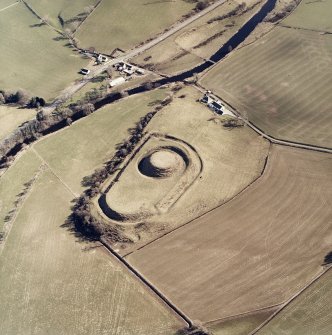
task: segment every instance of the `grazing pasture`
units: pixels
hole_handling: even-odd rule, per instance
[[[331,304],[332,288],[332,272],[330,270],[310,287],[294,300],[257,333],[257,335],[295,335],[312,334],[327,335],[331,334],[331,322],[332,308]]]
[[[59,20],[60,15],[64,21],[64,22],[69,21],[76,17],[83,17],[80,14],[86,15],[85,11],[86,7],[90,6],[94,6],[99,0],[27,0],[27,2],[38,14],[40,16],[47,19],[49,23],[58,28],[63,28]],[[66,27],[69,24],[65,24]]]
[[[14,107],[2,106],[0,104],[0,141],[3,139],[19,126],[24,122],[34,118],[35,114],[36,116],[36,111],[33,109],[22,109]]]
[[[332,192],[332,155],[273,145],[266,169],[262,177],[232,200],[203,216],[159,239],[128,256],[127,260],[160,289],[163,293],[192,318],[206,322],[270,307],[284,302],[301,289],[315,276],[321,271],[324,258],[331,248],[332,208],[331,204]],[[222,191],[216,184],[215,189]]]
[[[24,184],[31,180],[33,176],[37,171],[41,164],[41,162],[36,156],[33,152],[29,151],[22,154],[22,156],[16,161],[13,164],[1,177],[0,182],[0,233],[3,229],[5,224],[9,220],[4,220],[11,210],[17,211],[19,209],[14,203],[19,198],[19,194],[23,191],[25,187]]]
[[[121,335],[143,335],[150,334],[167,335],[175,333],[176,329],[184,326],[181,321],[135,278],[99,244],[82,242],[62,226],[70,212],[70,203],[72,196],[59,180],[47,169],[39,176],[14,223],[0,257],[0,317],[0,333],[20,335],[32,334],[39,335],[49,334],[98,335],[102,334]]]
[[[0,62],[0,89],[16,89],[21,88],[25,89],[34,95],[42,96],[46,99],[50,99],[56,96],[66,85],[80,77],[77,73],[80,68],[86,65],[87,61],[66,46],[67,40],[56,40],[59,36],[53,29],[45,25],[40,26],[40,20],[35,17],[21,1],[16,5],[9,8],[4,11],[0,12],[0,28],[1,34],[0,41],[1,45]]]
[[[4,10],[3,11],[7,10],[5,8],[12,5],[15,5],[19,2],[16,0],[2,0],[1,3],[0,7],[0,11]]]
[[[332,134],[330,130],[332,125],[332,97],[329,93],[332,89],[332,35],[324,35],[311,31],[281,27],[276,27],[264,37],[252,44],[236,51],[207,73],[200,82],[203,86],[210,89],[237,108],[239,112],[248,115],[249,120],[268,134],[280,139],[327,147],[332,147]]]
[[[143,213],[152,208],[157,209],[157,213],[148,218],[144,215],[144,229],[123,222],[126,231],[135,242],[123,245],[120,252],[125,254],[185,223],[227,201],[240,192],[252,182],[261,175],[269,149],[269,143],[247,127],[232,129],[223,127],[222,122],[224,118],[213,113],[205,106],[197,101],[202,95],[199,91],[191,87],[185,87],[176,93],[172,102],[156,114],[145,129],[148,134],[159,134],[162,138],[148,142],[141,147],[138,154],[134,157],[121,175],[119,180],[107,196],[107,202],[112,208],[128,215],[135,213],[134,217],[140,217]],[[174,175],[167,178],[149,178],[138,171],[139,161],[153,148],[158,149],[164,146],[174,146],[184,151],[186,156],[193,162],[199,159],[203,163],[193,164],[183,172],[175,167]],[[164,140],[163,135],[175,137],[175,141]],[[188,143],[193,149],[187,148]],[[184,141],[184,146],[179,142]]]
[[[332,32],[332,23],[330,14],[332,10],[332,2],[327,0],[325,1],[317,1],[303,0],[299,5],[293,14],[291,15],[282,22],[282,24],[296,28],[313,29],[311,30],[321,31]]]
[[[242,1],[234,0],[228,0],[209,13],[198,19],[193,22],[165,40],[133,59],[133,61],[143,66],[153,67],[162,72],[169,74],[179,72],[193,67],[212,55],[246,22],[261,5],[261,1],[257,0],[246,1],[246,6],[242,9],[239,7]]]
[[[84,177],[89,175],[97,168],[101,167],[103,163],[110,159],[114,153],[116,145],[129,136],[128,129],[134,127],[138,120],[154,108],[150,105],[155,101],[164,99],[167,93],[165,89],[160,89],[136,96],[129,97],[121,101],[106,106],[87,117],[73,124],[69,127],[35,144],[34,147],[38,154],[47,162],[54,172],[64,180],[75,193],[79,194],[82,190],[81,182]]]
[[[157,1],[137,0],[133,1],[127,0],[104,0],[80,27],[75,35],[79,41],[79,45],[84,48],[95,47],[99,52],[110,53],[116,48],[127,50],[153,37],[180,19],[183,15],[187,13],[196,6],[188,1],[176,0],[171,2],[167,1]]]

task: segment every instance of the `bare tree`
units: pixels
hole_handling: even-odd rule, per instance
[[[49,24],[50,24],[50,19],[48,14],[44,15],[41,19],[42,23]]]
[[[6,102],[4,94],[1,92],[0,93],[0,105],[7,103]]]
[[[146,82],[145,82],[143,86],[144,86],[145,90],[149,90],[153,89],[153,85],[152,81],[148,81]]]
[[[200,11],[208,7],[208,1],[206,0],[202,0],[204,1],[199,1],[196,6],[195,9],[198,11]]]
[[[22,89],[20,89],[16,92],[15,97],[16,103],[22,106],[24,106],[28,104],[31,98],[31,95],[26,91]]]
[[[89,5],[89,6],[84,7],[84,12],[87,16],[88,15],[94,10],[94,6],[93,5]]]
[[[91,113],[95,110],[94,105],[92,103],[88,103],[86,105],[85,103],[82,107],[82,110],[84,114],[85,115],[89,115]]]

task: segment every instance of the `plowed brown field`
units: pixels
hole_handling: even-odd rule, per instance
[[[265,173],[258,181],[233,200],[202,217],[130,255],[127,259],[176,304],[192,318],[207,321],[250,311],[281,303],[288,299],[306,284],[319,272],[325,255],[329,252],[332,238],[331,202],[332,192],[332,161],[330,155],[278,146],[273,146]]]

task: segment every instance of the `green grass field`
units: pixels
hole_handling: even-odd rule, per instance
[[[332,97],[329,93],[332,88],[332,69],[331,65],[332,49],[332,36],[310,31],[277,27],[263,38],[251,45],[235,52],[207,73],[200,81],[203,86],[212,90],[234,106],[242,113],[248,114],[249,120],[270,135],[281,139],[328,147],[332,147],[332,134],[330,130],[332,123]]]
[[[1,34],[0,41],[1,45],[0,64],[0,88],[5,89],[13,89],[23,88],[35,95],[39,95],[47,99],[54,97],[63,89],[80,76],[76,73],[88,62],[64,45],[69,41],[66,40],[54,41],[59,35],[47,26],[34,26],[40,23],[38,19],[27,9],[22,2],[1,12],[0,13],[0,28]]]
[[[201,96],[201,92],[191,87],[185,87],[174,96],[173,101],[158,113],[147,126],[146,131],[150,134],[157,133],[172,136],[191,145],[197,152],[197,156],[189,151],[189,159],[199,156],[202,162],[194,165],[199,167],[190,171],[190,177],[184,179],[170,178],[149,180],[138,172],[137,166],[139,162],[139,158],[144,156],[153,147],[157,148],[164,145],[176,145],[176,142],[169,142],[156,139],[145,145],[141,149],[126,168],[120,179],[107,195],[107,199],[111,208],[125,214],[133,214],[154,208],[157,199],[163,202],[168,191],[177,186],[177,191],[182,196],[166,210],[161,210],[143,221],[147,229],[132,231],[130,225],[125,223],[126,231],[137,243],[124,245],[120,252],[125,254],[170,231],[225,202],[240,192],[254,180],[261,175],[269,149],[269,143],[254,132],[248,127],[244,127],[230,130],[222,126],[223,117],[218,117],[205,106],[197,101]],[[189,186],[185,187],[186,180],[190,180]]]
[[[323,1],[319,1],[303,0],[299,5],[293,14],[284,20],[281,24],[297,28],[314,29],[312,30],[332,32],[332,22],[330,14],[332,10],[332,2],[328,0]]]
[[[2,231],[5,223],[4,220],[7,215],[11,210],[15,208],[14,203],[18,198],[18,195],[22,192],[24,188],[24,184],[28,182],[33,176],[37,171],[40,165],[41,165],[41,161],[37,158],[35,154],[30,151],[23,154],[21,158],[12,164],[14,165],[2,175],[0,181],[0,232]]]
[[[309,288],[294,300],[265,326],[256,335],[331,335],[331,323],[332,307],[331,303],[332,287],[332,273],[331,269]]]
[[[84,12],[84,8],[88,6],[95,5],[97,2],[97,0],[29,0],[27,1],[36,12],[42,17],[47,17],[50,23],[56,27],[61,28],[61,25],[58,18],[59,14],[65,21],[71,19],[81,13]]]
[[[0,107],[0,141],[5,137],[8,135],[15,129],[24,122],[34,118],[37,112],[33,109],[20,109],[15,107],[1,106]]]
[[[0,290],[0,314],[4,321],[0,326],[0,333],[9,335],[44,334],[83,334],[140,335],[150,334],[167,335],[175,333],[177,329],[183,326],[180,321],[139,283],[134,279],[108,254],[100,247],[79,242],[67,229],[61,227],[69,213],[73,196],[68,190],[66,182],[73,191],[81,192],[81,179],[111,157],[117,143],[127,137],[127,131],[143,115],[152,109],[150,103],[164,98],[167,92],[161,88],[138,97],[130,97],[118,103],[108,106],[81,120],[69,127],[34,144],[33,148],[25,154],[2,176],[0,184],[1,212],[1,222],[26,181],[30,180],[41,163],[39,156],[53,169],[42,172],[19,211],[0,256],[0,280],[2,284]]]
[[[35,144],[34,148],[60,177],[68,184],[73,191],[79,194],[82,190],[81,183],[83,177],[91,174],[96,167],[101,167],[104,162],[110,159],[115,150],[115,146],[128,136],[128,129],[134,126],[137,121],[144,115],[154,108],[148,105],[155,100],[163,99],[167,93],[164,89],[152,91],[146,94],[130,97],[119,102],[105,107],[86,118],[83,119],[58,133]]]
[[[8,335],[25,335],[29,334],[40,335],[48,334],[97,335],[103,334],[118,335],[143,335],[150,334],[167,335],[175,333],[177,328],[183,327],[182,323],[162,304],[134,278],[112,257],[99,245],[80,242],[66,229],[61,227],[70,211],[69,209],[72,196],[59,180],[47,169],[38,179],[15,221],[0,257],[0,317],[0,333]]]
[[[16,1],[18,0],[2,0],[0,6],[0,11],[8,6],[12,5],[18,2]]]
[[[76,36],[78,38],[80,46],[84,48],[95,47],[98,51],[108,53],[112,52],[116,48],[129,49],[143,42],[161,32],[166,28],[177,21],[184,14],[188,13],[194,6],[194,4],[181,0],[170,1],[157,1],[137,0],[133,1],[125,0],[104,0],[101,4],[89,17],[77,31]]]

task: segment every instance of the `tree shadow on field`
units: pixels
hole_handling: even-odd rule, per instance
[[[65,221],[60,227],[64,229],[66,229],[66,231],[70,233],[70,235],[74,236],[76,240],[76,242],[83,243],[88,243],[86,242],[94,243],[98,241],[99,241],[100,235],[95,232],[88,227],[83,227],[82,223],[77,215],[75,215],[75,210],[77,207],[78,199],[74,199],[70,202],[73,204],[71,208],[71,214],[67,217]]]
[[[42,22],[38,23],[29,25],[31,29],[32,28],[36,28],[41,27],[46,25],[46,23],[45,22]]]
[[[189,327],[185,327],[181,329],[180,329],[172,335],[214,335],[204,326],[203,326],[201,322],[196,322],[197,323]],[[195,323],[195,321],[193,322]]]
[[[331,265],[332,263],[332,251],[331,251],[324,257],[324,261],[322,265],[323,266]]]
[[[67,218],[65,222],[59,227],[65,229],[70,235],[74,237],[75,241],[75,242],[80,244],[80,248],[83,253],[88,253],[99,248],[102,248],[103,246],[100,242],[100,241],[99,237],[98,237],[93,234],[90,235],[86,233],[83,233],[81,229],[77,227],[75,223],[74,212],[67,217]],[[72,203],[75,202],[73,199]]]
[[[99,76],[92,78],[91,82],[95,83],[99,83],[104,81],[105,79],[106,78],[102,75],[99,75]]]
[[[68,40],[68,38],[62,35],[60,35],[58,36],[53,38],[54,41],[57,41]]]
[[[156,106],[156,105],[160,105],[162,102],[162,100],[156,100],[152,101],[149,103],[148,104],[149,107]]]

